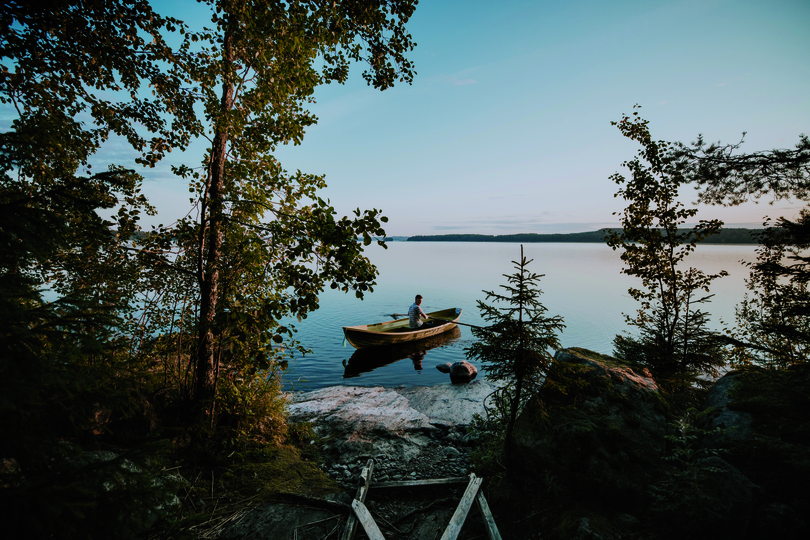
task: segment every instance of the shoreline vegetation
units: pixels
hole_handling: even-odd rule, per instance
[[[530,243],[559,242],[604,243],[606,233],[615,229],[601,229],[596,231],[576,233],[556,233],[548,234],[526,233],[503,235],[465,234],[419,235],[408,237],[406,241],[421,242],[511,242]],[[757,235],[762,229],[728,228],[720,230],[717,234],[701,241],[705,244],[748,244],[755,245],[759,243]],[[401,237],[396,237],[397,241]]]

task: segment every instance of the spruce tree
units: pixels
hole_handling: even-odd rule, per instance
[[[530,397],[541,384],[553,358],[553,352],[561,347],[557,334],[565,327],[562,316],[547,317],[547,308],[538,300],[542,292],[537,285],[544,275],[530,272],[527,267],[532,261],[525,258],[522,244],[520,261],[513,261],[515,273],[505,275],[508,284],[499,286],[506,292],[483,291],[487,299],[506,306],[498,307],[478,301],[478,306],[483,318],[491,324],[487,327],[474,329],[473,334],[480,340],[466,349],[467,358],[481,360],[485,372],[502,385],[493,396],[496,407],[497,422],[505,425],[504,453],[506,463],[510,463],[513,430],[518,415]]]

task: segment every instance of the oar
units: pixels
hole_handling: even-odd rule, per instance
[[[429,317],[429,319],[440,321],[453,323],[458,325],[462,325],[478,329],[484,329],[486,328],[482,327],[465,323],[463,323],[451,320],[444,319],[433,317]]]
[[[446,322],[450,322],[458,325],[462,325],[474,328],[481,329],[485,329],[482,327],[465,323],[456,322],[452,320],[444,319],[433,317],[427,317],[430,319]],[[408,317],[408,314],[401,314],[393,313],[392,316],[393,318]]]

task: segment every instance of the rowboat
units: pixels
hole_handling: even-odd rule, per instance
[[[349,360],[343,360],[344,372],[343,378],[350,378],[359,377],[366,373],[372,372],[403,360],[409,360],[413,362],[413,368],[418,371],[423,370],[422,361],[426,355],[432,354],[432,350],[452,345],[460,339],[462,334],[458,327],[430,337],[402,344],[354,350]]]
[[[358,349],[388,345],[400,344],[422,339],[440,334],[457,327],[455,323],[459,320],[462,310],[458,308],[451,308],[427,313],[428,317],[448,321],[439,325],[427,328],[410,329],[408,318],[397,319],[380,323],[342,327],[346,339],[352,346]]]

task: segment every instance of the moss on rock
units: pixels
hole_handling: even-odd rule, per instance
[[[616,506],[633,505],[642,499],[649,480],[649,471],[657,465],[665,449],[666,420],[662,412],[657,387],[653,380],[637,373],[618,360],[582,349],[569,349],[557,352],[554,363],[540,392],[527,406],[516,426],[515,436],[517,461],[528,479],[545,484],[547,489],[556,489],[561,496],[575,500],[587,499],[605,502]]]

